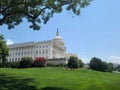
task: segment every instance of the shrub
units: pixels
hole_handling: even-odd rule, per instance
[[[45,66],[46,59],[43,57],[36,57],[33,63],[33,66],[37,67],[41,67]]]
[[[24,68],[31,67],[31,66],[33,62],[33,61],[32,57],[24,57],[22,58],[21,59],[21,60],[19,64],[19,68]]]
[[[11,63],[13,62],[7,62],[5,67],[9,68],[10,66],[11,68]]]
[[[3,67],[3,65],[1,61],[0,62],[0,67]]]
[[[78,58],[74,56],[70,56],[69,60],[68,61],[68,68],[75,69],[79,67],[78,60]]]
[[[11,62],[11,68],[18,68],[19,66],[19,62]]]
[[[19,64],[19,62],[7,62],[5,67],[10,68],[18,68]]]

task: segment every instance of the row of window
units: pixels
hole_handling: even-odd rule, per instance
[[[48,48],[48,45],[43,45],[41,46],[36,46],[36,48]]]
[[[21,58],[8,58],[8,62],[17,62],[21,60]],[[48,56],[40,56],[38,57],[43,57],[47,59],[48,59]]]
[[[40,51],[36,51],[36,54],[48,54],[48,50],[38,50]]]
[[[35,47],[33,46],[26,46],[24,47],[14,48],[10,48],[10,51],[13,51],[24,50],[34,49]],[[43,45],[39,46],[35,46],[37,47],[35,48],[48,48],[48,45]]]
[[[31,52],[14,52],[12,53],[11,51],[10,56],[13,56],[16,55],[14,56],[19,55],[17,56],[22,55],[32,55],[33,54],[32,50]]]
[[[13,55],[18,56],[29,55],[33,55],[35,53],[33,51],[29,51],[31,52],[27,51],[25,52],[10,52],[10,56],[15,56]],[[37,55],[44,54],[48,54],[49,53],[48,50],[39,50],[38,52],[37,50],[35,54]]]
[[[21,60],[21,58],[11,58],[7,60],[9,61],[7,62],[17,62]]]
[[[22,50],[26,50],[33,49],[33,46],[27,46],[25,47],[14,48],[10,48],[10,51],[15,51]]]

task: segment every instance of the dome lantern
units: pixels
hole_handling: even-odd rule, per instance
[[[62,40],[61,36],[60,38],[58,27],[57,29],[56,36],[55,35],[54,40]]]

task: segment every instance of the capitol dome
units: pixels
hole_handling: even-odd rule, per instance
[[[55,36],[54,39],[55,40],[61,40],[63,39],[59,36]]]
[[[56,37],[55,35],[54,40],[62,40],[62,38],[60,37],[58,29],[57,28]]]
[[[62,44],[60,45],[64,45],[64,42],[62,38],[59,34],[58,28],[56,34],[56,35],[53,39],[53,41],[58,43],[58,42]]]

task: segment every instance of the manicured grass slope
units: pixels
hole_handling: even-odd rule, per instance
[[[89,70],[84,69],[74,70],[69,70],[62,68],[36,68],[18,69],[0,68],[0,90],[36,90],[120,90],[120,74],[112,73],[106,73]]]

